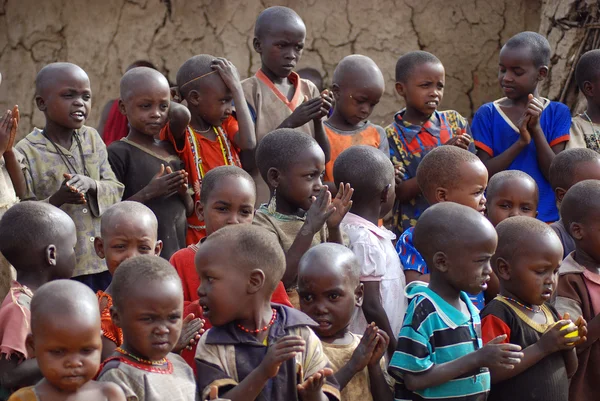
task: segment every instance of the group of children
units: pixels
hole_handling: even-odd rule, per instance
[[[193,56],[178,69],[175,89],[157,69],[136,66],[123,75],[116,107],[128,120],[128,135],[106,147],[95,129],[85,126],[92,98],[88,75],[77,65],[56,62],[41,69],[36,79],[36,103],[47,123],[14,145],[19,110],[8,111],[0,120],[0,212],[0,252],[17,272],[0,307],[0,399],[5,400],[315,400],[593,400],[600,375],[600,236],[600,158],[596,125],[600,123],[600,105],[597,101],[600,50],[583,55],[575,74],[588,103],[588,111],[572,120],[567,106],[539,96],[537,86],[547,75],[551,49],[544,36],[526,31],[511,38],[500,51],[499,82],[506,97],[480,107],[471,125],[455,111],[437,111],[444,94],[445,73],[441,61],[426,51],[409,52],[397,60],[395,88],[407,103],[385,130],[367,120],[385,90],[384,76],[372,59],[359,55],[346,56],[335,69],[331,90],[322,91],[294,72],[306,41],[306,29],[301,18],[291,8],[270,7],[256,21],[253,44],[263,63],[256,75],[243,81],[230,61],[207,55]],[[381,221],[392,213],[388,229]]]

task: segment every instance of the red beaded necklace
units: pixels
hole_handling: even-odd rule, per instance
[[[267,325],[262,328],[253,330],[250,330],[246,328],[242,325],[238,323],[237,326],[238,328],[247,333],[253,334],[257,334],[266,331],[272,326],[276,319],[277,315],[277,311],[274,309],[272,309],[273,312],[272,317],[270,321]]]

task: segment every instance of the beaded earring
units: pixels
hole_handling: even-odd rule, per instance
[[[275,187],[273,195],[270,199],[267,207],[268,213],[272,215],[276,213],[276,189]]]

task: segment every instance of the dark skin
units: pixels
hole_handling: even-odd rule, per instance
[[[510,48],[504,47],[500,53],[499,81],[506,97],[500,100],[499,104],[501,109],[519,131],[520,136],[517,141],[501,154],[492,158],[489,154],[479,148],[477,154],[487,167],[491,176],[500,171],[506,170],[514,160],[532,140],[535,143],[538,163],[545,178],[549,180],[549,168],[555,155],[564,150],[566,143],[563,142],[550,147],[540,126],[540,117],[544,108],[544,101],[538,94],[538,83],[547,77],[548,71],[548,66],[535,66],[529,48]]]
[[[7,111],[4,116],[0,117],[0,154],[4,159],[6,168],[8,172],[14,189],[16,194],[20,199],[24,199],[26,195],[26,184],[24,176],[21,170],[21,167],[13,150],[13,146],[15,141],[19,119],[20,119],[18,107],[16,104],[12,111]],[[1,81],[1,74],[0,76],[0,83]]]
[[[555,196],[558,203],[560,204],[566,193],[570,187],[581,181],[593,179],[594,180],[600,180],[600,160],[594,160],[588,162],[578,163],[575,167],[571,178],[571,182],[569,183],[567,188],[558,187],[554,189]]]
[[[593,123],[597,124],[600,123],[600,81],[599,77],[595,77],[594,81],[585,81],[582,86],[582,91],[586,98],[587,102],[587,106],[586,113]]]

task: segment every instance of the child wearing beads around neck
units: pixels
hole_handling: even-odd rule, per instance
[[[200,203],[201,184],[204,176],[209,170],[222,165],[242,166],[239,153],[243,151],[252,152],[256,145],[256,141],[252,119],[243,93],[238,73],[234,65],[226,59],[205,55],[196,55],[185,62],[177,73],[177,98],[186,101],[187,108],[173,101],[169,112],[169,121],[160,134],[160,138],[171,142],[179,157],[183,160],[188,177],[188,187],[193,190],[194,205]],[[187,245],[197,244],[206,235],[206,228],[202,216],[195,212],[188,217]],[[236,107],[234,112],[232,100]]]

